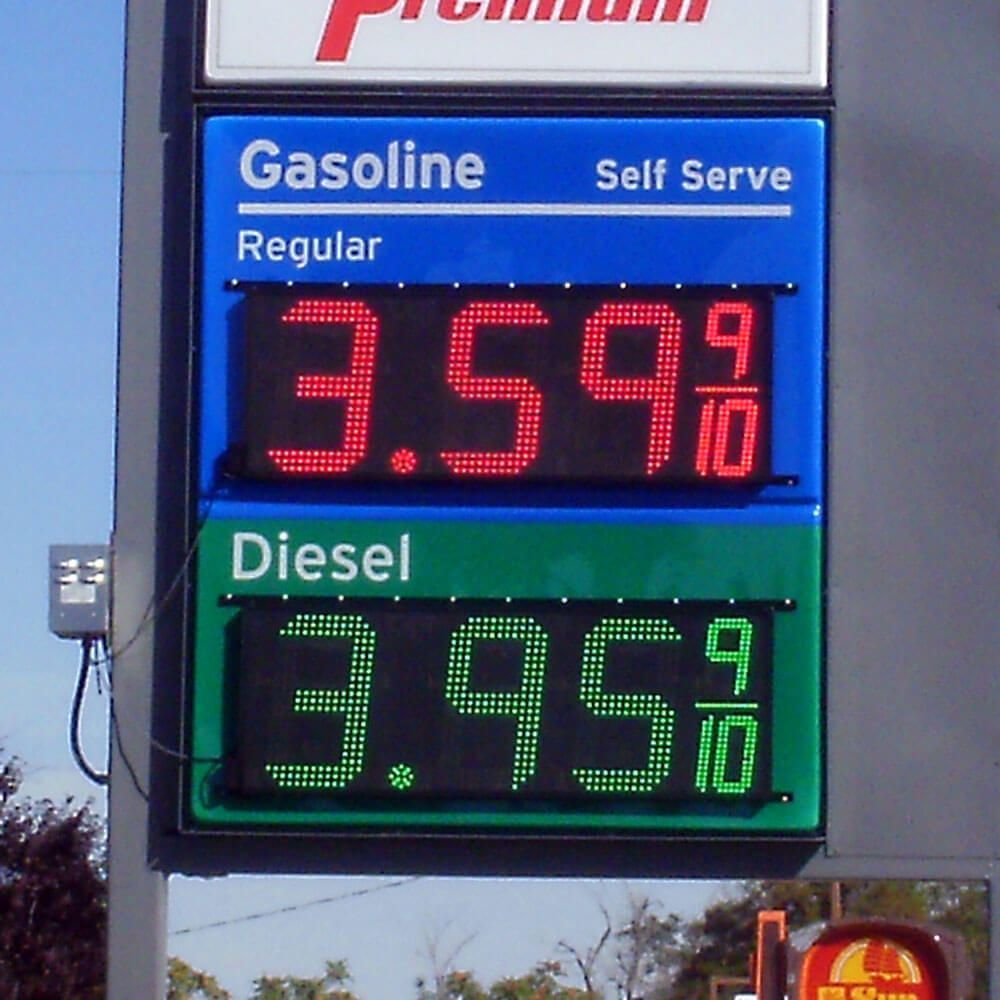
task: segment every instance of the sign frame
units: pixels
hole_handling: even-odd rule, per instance
[[[204,0],[202,80],[209,87],[326,87],[342,85],[459,85],[629,87],[668,87],[676,90],[822,92],[829,87],[829,48],[830,0],[761,0],[751,9],[728,0],[554,0],[439,0],[436,12],[432,2],[380,0],[303,0],[297,25],[289,25],[288,7],[277,0],[252,0],[267,26],[251,32],[242,27],[248,0]],[[773,9],[761,13],[761,2]]]
[[[658,119],[519,119],[235,117],[205,116],[204,241],[201,364],[201,547],[196,617],[220,629],[217,599],[229,591],[253,595],[253,586],[219,578],[218,569],[232,561],[220,546],[220,530],[233,519],[284,519],[291,534],[320,515],[345,525],[394,519],[423,538],[464,530],[470,542],[445,545],[445,552],[483,551],[481,569],[464,575],[488,580],[486,594],[453,589],[466,559],[427,560],[437,543],[420,543],[422,568],[404,592],[413,596],[578,596],[794,600],[802,625],[781,624],[783,654],[780,729],[787,749],[796,744],[808,760],[787,790],[798,804],[766,806],[756,815],[700,810],[696,803],[654,823],[637,818],[637,835],[815,835],[821,827],[821,668],[822,376],[825,264],[825,119],[817,115],[765,120],[739,117],[707,122],[683,116]],[[799,476],[750,492],[709,491],[710,496],[649,487],[631,497],[578,487],[540,493],[525,487],[488,487],[477,501],[453,486],[434,493],[397,486],[353,494],[332,483],[322,504],[307,484],[271,484],[263,493],[218,473],[225,446],[233,337],[239,343],[239,281],[301,279],[308,290],[318,270],[332,280],[363,268],[358,280],[419,282],[443,267],[438,261],[462,260],[465,278],[572,279],[581,284],[664,279],[664,267],[689,285],[708,267],[710,286],[746,279],[776,286],[792,280],[798,291],[782,296],[782,339],[778,383],[795,435],[783,435],[775,454]],[[482,195],[427,193],[312,190],[248,191],[259,180],[233,182],[236,162],[246,162],[246,149],[321,149],[341,135],[362,150],[405,131],[417,149],[428,135],[444,149],[478,148],[489,165]],[[475,524],[483,519],[517,548],[535,550],[530,533],[585,539],[601,524],[615,538],[651,531],[647,551],[696,548],[709,563],[728,549],[708,536],[733,530],[733,552],[748,544],[756,553],[742,570],[726,569],[724,583],[681,563],[630,583],[627,569],[603,583],[598,565],[616,563],[612,550],[599,557],[584,540],[576,554],[553,547],[549,563],[522,577],[505,567],[507,548],[488,555]],[[243,259],[242,212],[247,197],[264,242],[282,227],[265,229],[272,202],[296,222],[303,210],[324,223],[327,205],[362,226],[381,225],[385,261],[298,266],[286,260]],[[771,193],[715,194],[721,210],[681,188],[680,152],[695,148],[708,158],[729,129],[740,134],[740,156],[765,158],[772,144],[789,165]],[[634,158],[664,145],[677,153],[671,182],[654,191],[605,193],[596,151],[615,148]],[[211,672],[194,685],[194,760],[217,761],[223,749],[205,727],[221,729]],[[543,136],[580,160],[575,181],[552,169],[525,178],[517,150],[528,138],[536,148]],[[607,229],[623,247],[606,264],[557,252],[566,226],[580,239]],[[239,811],[202,806],[210,764],[195,766],[193,827],[238,824]],[[491,260],[510,256],[503,248],[539,243],[550,247],[497,274]],[[563,564],[581,561],[595,565],[554,592]],[[203,665],[221,661],[200,624],[196,640]],[[667,202],[662,219],[654,206],[635,215],[632,202],[639,196]],[[261,828],[282,825],[280,813],[249,810]],[[483,265],[472,251],[488,233],[493,252]],[[271,581],[259,593],[293,593],[297,584]],[[503,812],[482,822],[492,838],[503,825]],[[775,552],[788,550],[790,567],[769,569]],[[610,817],[606,832],[626,835],[630,824]],[[576,832],[598,838],[601,824],[592,818]],[[312,592],[352,593],[358,585],[326,586]],[[469,205],[469,219],[450,210],[455,197]],[[425,248],[418,259],[409,249],[418,233]],[[787,700],[793,690],[803,699],[801,713]],[[548,184],[559,191],[547,217]],[[512,817],[511,829],[531,827],[529,819]],[[497,216],[479,220],[477,204]],[[699,234],[711,231],[711,244],[701,246]],[[633,244],[642,237],[645,252],[637,257]],[[402,218],[388,211],[401,199]],[[431,827],[456,823],[444,815]],[[307,816],[291,822],[301,832]],[[747,260],[746,244],[758,250]]]

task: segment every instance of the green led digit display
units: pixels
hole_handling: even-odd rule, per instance
[[[700,702],[695,704],[699,712],[709,713],[702,720],[700,729],[696,770],[696,789],[702,793],[714,792],[724,795],[743,795],[753,786],[759,740],[759,713],[761,706],[756,703],[718,703]],[[735,774],[731,774],[734,745],[739,747]]]
[[[488,716],[511,716],[517,719],[514,739],[511,790],[516,791],[536,773],[547,654],[548,638],[541,626],[531,618],[489,617],[477,616],[469,619],[457,628],[451,636],[446,679],[446,699],[456,711],[464,714]],[[516,690],[494,691],[473,690],[471,680],[474,651],[484,641],[514,641],[523,647],[523,671],[520,684]]]
[[[349,666],[347,683],[343,688],[303,687],[295,690],[292,705],[293,713],[318,713],[343,716],[341,746],[335,763],[269,763],[265,768],[278,787],[286,789],[321,788],[335,790],[345,788],[363,770],[376,643],[376,635],[370,624],[360,615],[302,613],[293,616],[278,634],[283,638],[327,641],[346,640],[349,644]]]
[[[644,718],[649,720],[649,739],[648,762],[645,767],[638,769],[578,768],[572,772],[586,790],[594,792],[631,793],[653,791],[668,778],[675,714],[667,700],[659,693],[628,693],[607,691],[604,686],[610,651],[615,643],[676,643],[682,641],[681,633],[666,619],[611,618],[600,621],[584,639],[580,692],[581,702],[596,715],[608,718]]]
[[[372,598],[321,601],[247,601],[239,606],[230,670],[236,692],[235,750],[224,767],[227,795],[250,801],[302,797],[356,802],[462,800],[547,800],[563,803],[615,800],[765,802],[772,799],[770,712],[774,607],[766,602],[558,600],[416,599],[404,602]]]
[[[747,689],[751,659],[751,650],[753,642],[754,626],[746,617],[718,617],[710,623],[706,639],[705,656],[710,662],[724,664],[733,664],[736,669],[731,693],[735,696],[741,696]],[[734,634],[738,637],[735,648],[730,648],[725,645],[726,639]]]

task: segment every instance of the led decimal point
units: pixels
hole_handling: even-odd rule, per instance
[[[388,775],[388,780],[390,785],[397,791],[404,791],[413,787],[415,780],[415,773],[413,769],[410,765],[403,763],[399,763],[390,768]]]
[[[407,475],[411,474],[417,470],[419,463],[418,455],[412,450],[408,448],[401,448],[393,452],[390,458],[390,465],[393,472],[399,475]]]

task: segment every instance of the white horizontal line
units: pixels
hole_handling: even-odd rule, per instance
[[[238,213],[243,216],[352,216],[361,215],[384,216],[588,216],[709,218],[786,218],[792,216],[792,206],[788,204],[687,204],[675,203],[611,204],[579,203],[464,203],[426,202],[374,203],[362,202],[340,203],[314,202],[239,202]]]

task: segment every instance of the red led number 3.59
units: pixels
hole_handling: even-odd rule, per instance
[[[256,479],[501,481],[649,482],[688,485],[730,483],[757,485],[770,481],[770,426],[772,295],[767,289],[715,290],[604,289],[586,286],[515,289],[369,286],[342,290],[298,292],[262,286],[246,292],[242,462],[236,474]]]

